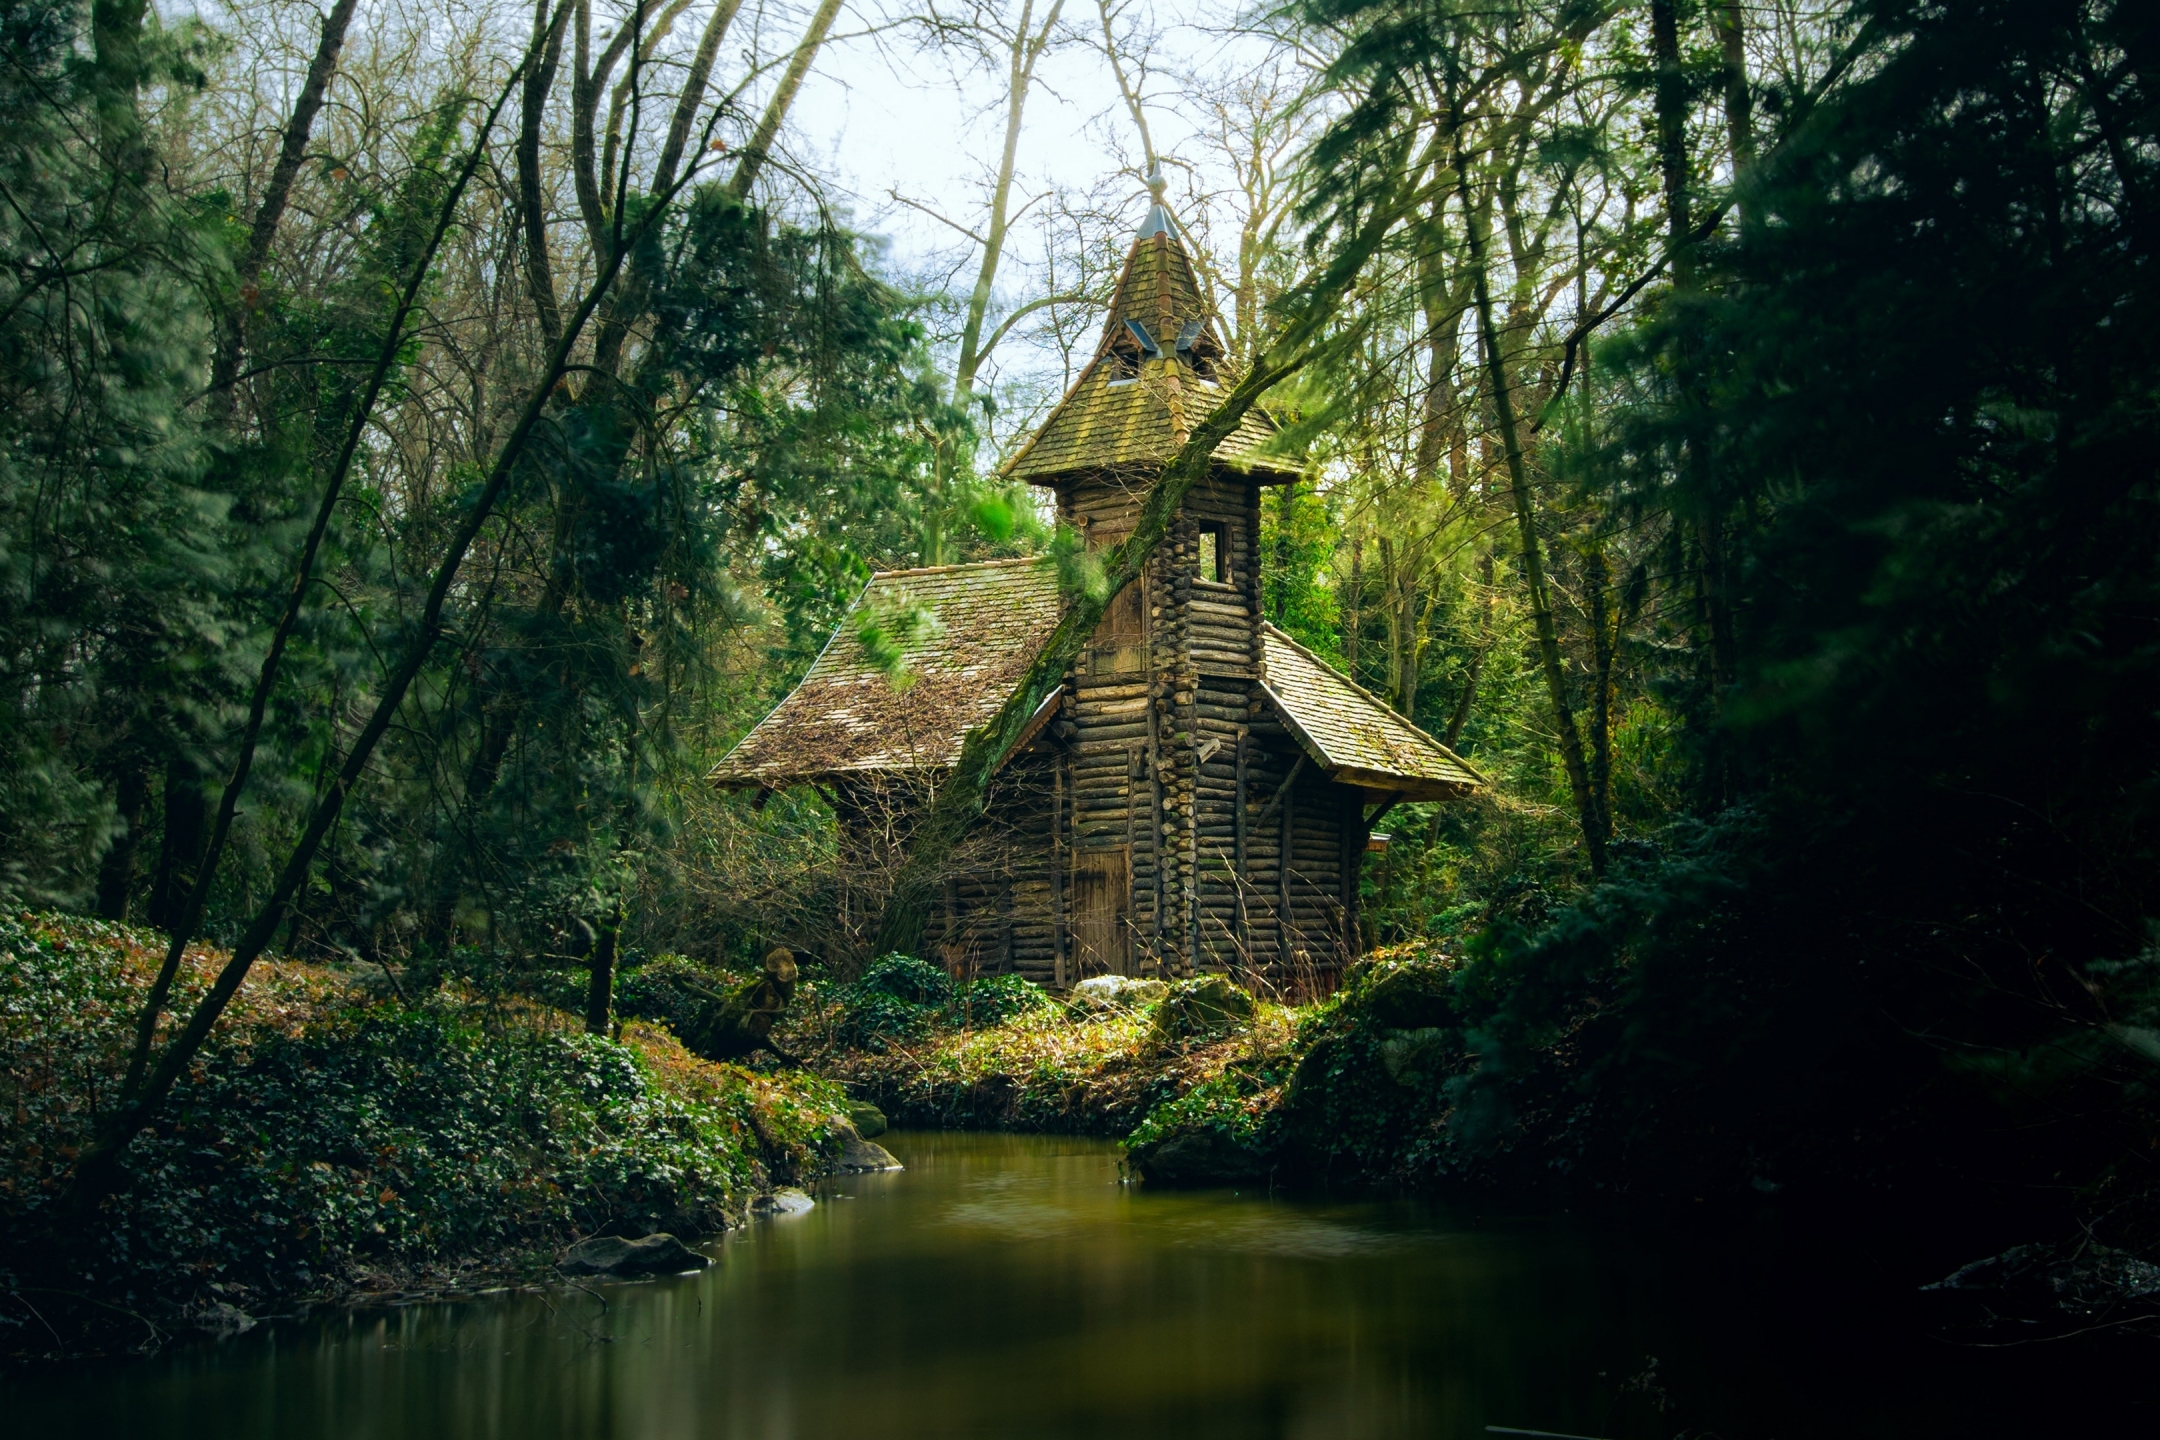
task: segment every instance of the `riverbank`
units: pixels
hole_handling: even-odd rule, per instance
[[[59,1213],[72,1160],[117,1092],[136,1011],[163,953],[156,933],[71,916],[23,914],[0,919],[0,1272],[0,1351],[17,1362],[99,1351],[148,1349],[191,1329],[230,1330],[311,1306],[465,1290],[544,1277],[565,1244],[603,1231],[663,1229],[689,1240],[740,1223],[755,1195],[820,1174],[833,1162],[845,1133],[846,1100],[837,1084],[803,1073],[771,1075],[695,1059],[662,1027],[631,1022],[617,1040],[586,1035],[574,1017],[547,1007],[450,988],[423,996],[379,995],[365,977],[330,967],[259,963],[189,1077],[129,1155],[126,1182],[86,1223]],[[224,957],[200,946],[188,955],[173,1009],[184,1015]]]
[[[911,1128],[1057,1133],[1125,1139],[1159,1108],[1201,1088],[1223,1086],[1226,1076],[1258,1074],[1280,1064],[1297,1039],[1302,1012],[1289,1006],[1246,1002],[1238,992],[1236,1014],[1184,1010],[1187,995],[1213,995],[1220,980],[1171,988],[1157,981],[1059,998],[1016,977],[996,977],[957,987],[932,966],[902,957],[887,957],[854,983],[812,989],[782,1034],[808,1064],[882,1110],[893,1125]]]

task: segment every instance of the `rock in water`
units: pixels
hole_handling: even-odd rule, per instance
[[[866,1102],[851,1102],[849,1106],[849,1117],[860,1137],[864,1139],[872,1139],[886,1132],[888,1125],[887,1118],[879,1108]]]
[[[1133,1170],[1149,1184],[1177,1188],[1239,1185],[1267,1179],[1272,1167],[1269,1159],[1217,1130],[1203,1127],[1174,1132],[1150,1145],[1133,1148],[1128,1157]]]
[[[688,1248],[673,1235],[661,1233],[634,1240],[613,1236],[596,1236],[570,1247],[557,1267],[568,1275],[599,1275],[622,1278],[679,1273],[704,1268],[710,1264],[708,1258]]]
[[[750,1209],[756,1213],[770,1215],[793,1215],[805,1213],[814,1208],[815,1202],[806,1192],[796,1188],[788,1187],[752,1198]]]
[[[859,1173],[903,1169],[902,1165],[889,1151],[850,1132],[843,1135],[841,1151],[835,1167],[836,1171],[843,1173]]]
[[[197,1327],[222,1339],[252,1330],[257,1323],[253,1317],[228,1302],[216,1302],[195,1316],[194,1322]]]

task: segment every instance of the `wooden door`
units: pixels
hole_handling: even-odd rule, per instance
[[[1073,864],[1073,892],[1075,980],[1095,975],[1129,973],[1131,892],[1129,850],[1122,848],[1076,852]]]

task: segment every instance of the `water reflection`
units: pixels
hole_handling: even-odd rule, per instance
[[[2033,1377],[1902,1330],[1854,1284],[1791,1263],[1770,1236],[1658,1239],[1553,1220],[1499,1224],[1398,1204],[1315,1203],[1259,1194],[1163,1195],[1120,1184],[1113,1147],[1095,1142],[1002,1136],[898,1135],[888,1142],[909,1169],[827,1185],[812,1212],[760,1222],[711,1248],[720,1263],[700,1276],[361,1315],[272,1329],[151,1363],[17,1383],[0,1394],[11,1433],[354,1440],[459,1437],[810,1440],[814,1437],[1099,1437],[1194,1440],[1216,1437],[1473,1437],[1493,1423],[1600,1436],[1960,1435],[2029,1433],[2017,1399]]]

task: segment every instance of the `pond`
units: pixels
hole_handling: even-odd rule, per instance
[[[1989,1352],[1942,1343],[1923,1325],[1910,1280],[1846,1248],[1810,1254],[1766,1215],[1685,1233],[1551,1216],[1515,1220],[1392,1202],[1293,1199],[1257,1193],[1164,1194],[1122,1183],[1109,1142],[1007,1135],[899,1134],[885,1138],[907,1169],[828,1182],[807,1213],[759,1221],[708,1247],[718,1263],[701,1275],[362,1313],[277,1325],[149,1361],[17,1380],[0,1393],[0,1415],[13,1435],[389,1440],[718,1437],[1097,1437],[1192,1440],[1214,1437],[1485,1437],[1497,1427],[1585,1436],[1948,1436],[2065,1434],[2072,1408],[2099,1404],[2096,1377],[2130,1378],[2080,1345]]]

